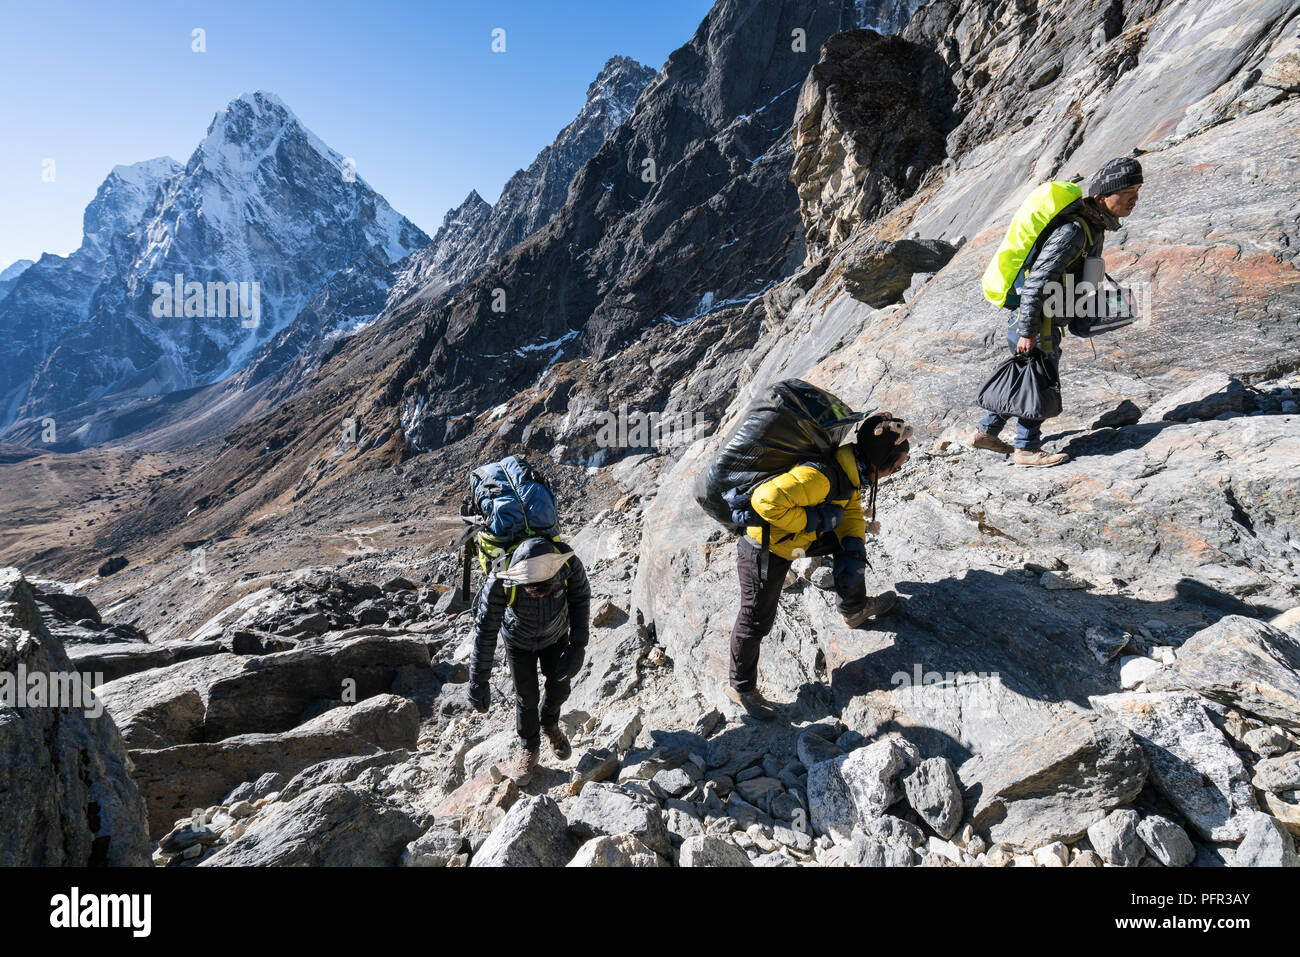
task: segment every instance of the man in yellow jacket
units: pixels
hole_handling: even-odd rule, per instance
[[[861,487],[898,470],[907,458],[906,433],[900,432],[886,435],[889,451],[882,457],[871,445],[882,445],[879,436],[862,436],[836,449],[835,463],[803,463],[758,485],[750,495],[748,518],[754,522],[738,540],[738,569],[742,601],[730,640],[730,678],[727,696],[752,716],[765,720],[775,717],[775,711],[756,689],[760,643],[773,627],[780,594],[793,559],[804,556],[835,555],[834,576],[837,608],[850,628],[859,626],[869,618],[887,613],[898,600],[893,591],[868,598],[865,585],[867,521],[862,510]],[[765,530],[768,537],[768,554],[764,557],[762,543]]]

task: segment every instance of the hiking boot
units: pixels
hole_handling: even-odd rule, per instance
[[[568,759],[571,754],[571,746],[569,741],[558,724],[544,726],[542,730],[556,758],[562,761]]]
[[[1015,466],[1026,467],[1050,467],[1068,461],[1069,455],[1065,453],[1051,453],[1041,450],[1032,451],[1016,449],[1012,457],[1012,461]]]
[[[983,431],[977,428],[972,431],[967,440],[967,444],[972,448],[986,450],[1002,454],[1011,454],[1015,451],[1012,446],[998,437]]]
[[[504,775],[514,779],[517,785],[523,786],[530,782],[539,766],[540,752],[540,742],[522,744],[517,757],[502,768]]]
[[[740,706],[748,715],[762,721],[773,720],[777,715],[777,709],[761,695],[758,691],[742,692],[728,685],[726,692],[728,699]]]
[[[874,597],[868,598],[861,609],[843,615],[845,623],[852,628],[856,628],[870,618],[882,616],[892,610],[897,602],[897,594],[891,590]]]

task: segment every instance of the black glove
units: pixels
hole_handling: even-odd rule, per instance
[[[581,668],[585,660],[586,645],[577,645],[570,643],[561,654],[557,666],[556,679],[562,682],[570,681]]]
[[[841,522],[844,516],[844,507],[828,503],[824,503],[819,505],[805,508],[807,522],[805,532],[825,532],[834,530]]]
[[[469,704],[479,713],[485,713],[489,710],[490,698],[490,686],[487,679],[472,679],[469,684],[467,695]]]

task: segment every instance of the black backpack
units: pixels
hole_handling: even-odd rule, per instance
[[[748,510],[751,492],[765,481],[804,463],[823,470],[836,488],[842,475],[835,454],[844,437],[867,415],[855,412],[837,397],[802,380],[790,379],[775,383],[744,415],[722,446],[708,471],[697,482],[695,499],[708,515],[733,532],[743,533],[747,523],[737,522],[732,511]],[[769,542],[769,527],[757,518],[750,523],[762,527],[762,556],[760,563],[764,577]]]

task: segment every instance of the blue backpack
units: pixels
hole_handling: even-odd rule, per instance
[[[462,539],[465,548],[462,587],[463,597],[468,600],[472,553],[476,545],[480,566],[487,573],[504,566],[515,547],[527,539],[539,536],[553,538],[558,534],[558,509],[554,494],[543,475],[522,457],[512,456],[500,461],[481,466],[472,473],[469,480],[470,495],[462,503],[460,514],[467,527]]]

